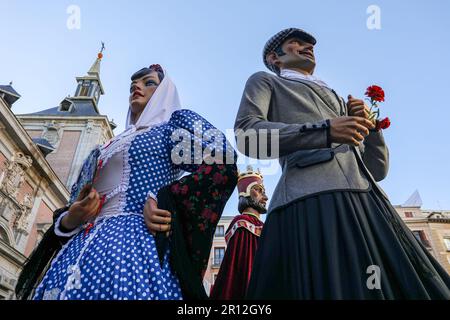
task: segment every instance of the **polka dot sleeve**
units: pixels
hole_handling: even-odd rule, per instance
[[[233,148],[226,138],[224,134],[201,116],[191,110],[183,109],[173,113],[169,121],[169,127],[171,131],[169,139],[169,143],[172,163],[177,166],[182,170],[190,172],[196,171],[202,163],[212,164],[213,163],[221,164],[225,163],[230,164],[235,162],[237,156]]]

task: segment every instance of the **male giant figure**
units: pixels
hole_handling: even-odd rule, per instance
[[[250,165],[247,170],[239,175],[237,184],[239,195],[238,211],[241,213],[235,217],[230,224],[226,232],[225,237],[227,248],[210,296],[212,299],[227,300],[237,300],[245,298],[251,274],[255,253],[257,249],[259,238],[264,224],[260,219],[260,215],[266,213],[266,203],[268,199],[265,193],[263,182],[263,178],[259,171],[254,171]]]
[[[272,134],[279,144],[279,159],[283,172],[272,198],[256,256],[248,291],[248,298],[256,299],[450,299],[450,277],[425,248],[415,238],[400,218],[377,183],[386,177],[388,170],[388,151],[382,134],[368,118],[368,109],[364,102],[351,96],[345,101],[323,81],[312,75],[316,65],[314,50],[316,39],[310,34],[295,27],[281,31],[268,40],[263,51],[263,60],[268,69],[275,73],[257,72],[247,81],[235,124],[239,150],[251,157],[266,157],[266,152],[251,153],[255,137],[261,144],[264,131],[276,129],[279,135]],[[270,149],[271,144],[268,140],[266,148]],[[243,137],[247,143],[239,143]]]

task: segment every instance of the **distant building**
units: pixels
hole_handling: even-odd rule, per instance
[[[30,114],[16,115],[11,111],[12,105],[21,97],[11,85],[0,85],[0,299],[14,299],[14,290],[18,276],[26,259],[37,245],[52,222],[53,211],[66,205],[70,195],[69,190],[77,177],[83,161],[96,144],[102,144],[114,136],[113,131],[115,124],[99,111],[98,105],[100,97],[104,92],[100,77],[100,65],[102,56],[101,52],[85,77],[77,77],[77,86],[74,97],[65,97],[57,107]]]
[[[394,206],[400,216],[415,236],[429,251],[433,255],[450,275],[450,210],[429,210],[421,209],[422,201],[418,191],[415,191],[407,201],[401,205]]]
[[[224,256],[226,248],[225,233],[227,229],[234,217],[235,216],[222,216],[217,226],[214,237],[207,269],[205,273],[203,281],[206,291],[209,295],[210,291],[219,271],[220,266]]]

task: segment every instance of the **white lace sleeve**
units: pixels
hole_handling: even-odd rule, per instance
[[[54,231],[57,236],[62,237],[71,237],[76,234],[81,230],[84,228],[81,226],[69,232],[65,232],[61,231],[61,222],[64,216],[65,216],[70,212],[66,211],[65,212],[61,214],[55,223],[55,226]]]

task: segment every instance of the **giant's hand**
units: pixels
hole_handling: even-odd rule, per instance
[[[158,209],[157,203],[153,198],[149,198],[146,203],[144,207],[144,218],[146,225],[151,233],[154,235],[158,232],[166,232],[166,236],[170,230],[171,226],[170,227],[171,219],[171,213],[166,210]]]
[[[61,223],[63,227],[69,230],[72,230],[78,227],[91,220],[97,216],[100,205],[100,197],[97,191],[93,189],[91,185],[85,185],[81,191],[77,199],[70,207],[67,215],[63,217]]]
[[[341,117],[330,119],[330,131],[331,141],[335,143],[340,143],[353,145],[358,146],[369,133],[369,129],[373,129],[375,127],[373,123],[367,119],[360,117],[351,116],[347,117]]]
[[[370,115],[370,108],[365,104],[363,100],[354,98],[352,95],[348,95],[348,100],[347,105],[348,115],[351,116],[357,116],[362,117],[368,119],[373,123],[376,124],[376,120],[375,118],[371,119],[369,119]]]

